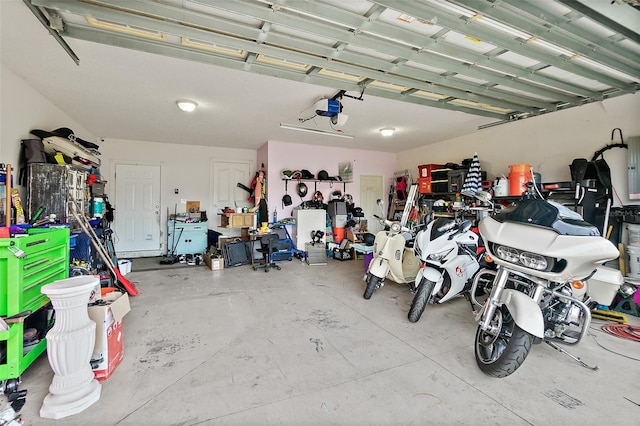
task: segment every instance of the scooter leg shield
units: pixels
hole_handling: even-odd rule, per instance
[[[390,266],[388,260],[380,257],[374,257],[369,265],[368,272],[373,275],[380,278],[385,278],[389,272]]]
[[[525,294],[511,289],[504,289],[499,302],[506,305],[509,312],[518,326],[524,331],[542,339],[544,336],[544,325],[542,313],[538,305],[535,301]]]

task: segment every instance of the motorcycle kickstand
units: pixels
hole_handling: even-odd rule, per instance
[[[587,364],[578,357],[572,354],[566,350],[560,347],[554,343],[549,341],[545,341],[548,345],[560,352],[566,355],[577,362],[582,366],[589,369],[596,371],[600,369],[599,368],[598,366],[591,366]]]

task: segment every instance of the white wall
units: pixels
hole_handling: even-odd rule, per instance
[[[107,180],[106,191],[113,203],[115,199],[114,188],[108,184],[115,182],[113,169],[116,162],[125,162],[131,164],[158,164],[162,165],[161,186],[161,224],[166,223],[167,207],[172,213],[176,204],[179,212],[184,212],[186,206],[179,203],[181,199],[200,200],[204,210],[210,207],[210,168],[212,159],[256,162],[256,150],[247,150],[183,145],[163,144],[141,141],[109,140],[99,141],[81,125],[72,119],[51,102],[34,90],[28,83],[0,64],[0,162],[12,164],[14,180],[17,183],[21,139],[34,138],[29,133],[32,129],[53,130],[62,127],[69,127],[81,138],[90,141],[95,141],[99,144],[102,164],[100,169],[103,179]],[[216,213],[208,211],[211,227],[216,227],[220,222]],[[24,187],[20,187],[22,198],[26,201],[26,191]],[[174,194],[174,188],[179,188],[180,194]]]
[[[177,207],[179,213],[186,211],[186,205],[180,203],[182,199],[200,201],[201,210],[206,210],[209,221],[209,228],[214,229],[221,223],[217,212],[212,211],[211,188],[211,166],[213,160],[242,161],[256,165],[256,151],[252,150],[157,143],[142,141],[107,139],[100,143],[100,147],[102,164],[101,169],[102,177],[109,182],[115,182],[115,163],[140,164],[159,164],[161,168],[161,224],[166,224],[168,208],[171,215]],[[107,183],[106,191],[111,201],[115,201],[114,186]],[[180,191],[178,195],[174,193],[176,188]]]
[[[596,151],[611,143],[611,133],[614,128],[621,128],[625,141],[630,137],[640,135],[640,92],[541,116],[485,129],[470,135],[398,153],[398,169],[408,169],[417,174],[417,165],[433,163],[437,164],[451,162],[458,163],[465,158],[471,158],[477,151],[481,164],[481,169],[487,171],[489,178],[502,174],[508,175],[510,164],[527,163],[533,165],[535,171],[541,173],[543,182],[566,181],[571,180],[569,165],[576,157],[590,160]],[[614,206],[632,204],[628,196],[627,149],[614,148],[603,154],[611,170],[614,189]],[[620,143],[617,131],[613,143]]]
[[[22,139],[37,138],[29,131],[39,129],[51,131],[63,127],[71,128],[80,138],[93,142],[96,138],[82,126],[63,112],[53,103],[43,97],[26,82],[0,63],[0,163],[11,164],[16,173],[12,173],[17,184],[20,150],[20,143]],[[24,201],[26,195],[23,187],[20,193]]]

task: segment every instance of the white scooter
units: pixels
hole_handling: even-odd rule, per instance
[[[379,231],[376,235],[374,243],[374,256],[369,265],[367,272],[363,278],[366,283],[366,288],[364,294],[364,299],[370,299],[375,289],[382,287],[386,278],[401,284],[414,282],[418,272],[419,266],[419,259],[415,256],[412,248],[407,246],[407,241],[402,233],[412,232],[408,228],[401,226],[400,222],[388,220],[376,215],[373,216],[390,229]],[[381,200],[378,200],[378,205],[384,214]]]
[[[428,303],[443,303],[461,294],[468,296],[475,274],[483,267],[488,267],[488,263],[484,257],[484,247],[480,243],[480,236],[471,230],[473,221],[469,220],[461,221],[451,218],[440,217],[430,222],[416,235],[414,249],[416,255],[420,260],[420,269],[411,290],[415,293],[408,315],[409,322],[418,322]],[[493,275],[483,281],[488,287],[491,283]]]
[[[494,276],[491,293],[476,318],[479,324],[474,344],[476,361],[482,372],[495,377],[505,377],[513,373],[525,360],[533,343],[541,340],[588,368],[596,370],[554,343],[572,345],[579,343],[588,332],[592,310],[598,304],[609,306],[623,281],[620,271],[602,266],[604,262],[616,259],[619,255],[617,248],[600,234],[596,227],[584,221],[580,215],[559,204],[547,201],[530,193],[515,205],[482,220],[479,225],[480,232],[486,243],[487,251],[498,266]]]

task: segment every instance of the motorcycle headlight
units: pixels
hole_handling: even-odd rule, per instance
[[[511,247],[495,244],[491,244],[492,252],[499,258],[509,263],[518,264],[531,269],[543,271],[551,271],[558,272],[564,267],[566,262],[553,258],[534,253],[521,250]]]
[[[434,253],[429,254],[427,257],[428,260],[438,261],[442,261],[452,250],[453,249],[449,249],[440,252]]]
[[[496,251],[495,251],[499,258],[508,262],[513,263],[519,263],[519,254],[518,250],[510,247],[504,246],[496,246]]]
[[[522,252],[519,259],[522,264],[527,267],[532,269],[539,270],[546,270],[548,265],[547,261],[544,256],[539,255],[532,253],[526,252]]]
[[[397,222],[394,222],[391,226],[390,228],[392,232],[397,233],[399,233],[401,229],[401,225]]]

